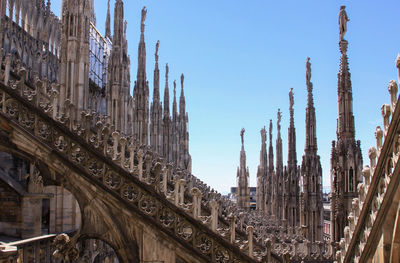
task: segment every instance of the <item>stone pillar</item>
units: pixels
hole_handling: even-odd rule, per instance
[[[248,237],[248,241],[249,255],[252,259],[253,257],[253,235],[254,227],[252,226],[247,226],[246,233],[247,231]]]
[[[236,223],[236,216],[232,215],[229,216],[230,224],[230,242],[233,243],[235,242],[236,238],[235,239],[236,229],[235,231]]]
[[[193,197],[193,216],[196,220],[197,219],[201,216],[201,201],[202,195],[199,189],[195,187],[191,190]]]
[[[210,201],[211,211],[211,229],[215,232],[218,226],[218,205],[217,201],[213,200]]]

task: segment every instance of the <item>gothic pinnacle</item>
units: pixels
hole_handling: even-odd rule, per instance
[[[312,92],[313,88],[313,85],[311,81],[311,67],[310,58],[308,57],[306,61],[306,83],[308,94],[308,107],[313,107],[313,96]]]
[[[245,130],[246,129],[242,128],[240,133],[241,139],[242,148],[244,148],[244,136]]]
[[[110,19],[110,0],[108,0],[107,14],[106,19],[105,32],[105,36],[109,38],[110,39],[111,39],[111,35],[110,22],[111,24]]]
[[[185,103],[184,88],[184,76],[185,75],[181,74],[181,89],[180,100],[179,109],[181,118],[185,119],[184,118],[186,113],[184,112],[186,111],[185,107]]]
[[[178,115],[177,108],[176,93],[176,80],[174,80],[173,85],[174,85],[173,94],[174,94],[173,101],[173,117],[174,123],[177,119]]]
[[[158,61],[158,57],[159,41],[157,41],[156,46],[155,57],[155,61],[154,78],[154,86],[153,97],[153,101],[154,103],[158,103],[159,101],[159,82],[160,84],[159,77],[159,72]]]
[[[269,169],[269,173],[272,174],[274,170],[274,165],[273,161],[274,157],[273,150],[272,138],[273,126],[272,119],[270,119],[269,130],[269,152],[268,157],[269,162],[268,165]]]
[[[272,119],[270,119],[269,131],[270,145],[271,147],[272,145],[272,132],[273,128]]]
[[[354,119],[352,108],[353,101],[352,94],[351,75],[349,71],[349,67],[347,54],[347,50],[348,42],[344,38],[344,36],[347,31],[347,23],[349,19],[345,10],[345,6],[341,6],[339,13],[339,30],[340,40],[339,45],[341,54],[340,61],[340,66],[338,76],[338,97],[339,113],[337,125],[337,135],[338,139],[346,137],[354,139],[355,136]]]
[[[289,100],[290,104],[289,108],[290,112],[290,124],[292,124],[293,120],[294,108],[293,110],[294,101],[294,97],[293,88],[291,88],[289,92]]]
[[[282,114],[281,113],[280,108],[278,108],[277,117],[277,133],[278,135],[276,136],[280,137],[281,125],[280,126]]]
[[[169,67],[167,62],[166,65],[166,71],[165,75],[166,81],[166,86],[168,86],[168,81]]]
[[[308,57],[306,61],[306,81],[308,96],[308,102],[306,110],[306,136],[305,151],[308,152],[316,154],[317,149],[316,136],[316,125],[315,110],[313,102],[313,95],[312,91],[313,85],[311,81],[310,82],[311,76],[311,67],[310,58]]]
[[[173,83],[174,87],[173,91],[174,95],[174,101],[176,101],[176,81],[175,79]]]
[[[169,106],[170,108],[169,95],[168,78],[169,68],[167,62],[166,66],[166,70],[165,77],[166,81],[165,82],[164,99],[164,115],[165,119],[167,116],[169,119]]]
[[[266,142],[266,128],[265,126],[260,130],[261,136],[261,140],[262,144],[265,144]]]
[[[293,107],[294,103],[294,99],[293,88],[291,88],[289,94],[290,108],[289,106],[290,112],[290,121],[288,131],[288,144],[289,142],[288,149],[288,164],[291,164],[292,166],[296,166],[297,161],[296,154],[296,139],[294,121],[294,111]]]
[[[276,149],[276,165],[277,173],[278,175],[281,171],[282,173],[283,165],[282,147],[281,128],[281,121],[282,115],[280,109],[278,109],[277,116],[277,130]]]
[[[137,76],[137,80],[138,82],[142,82],[144,84],[139,84],[145,86],[146,80],[146,50],[144,38],[144,29],[145,25],[144,24],[146,17],[147,12],[146,7],[143,7],[141,14],[141,31],[140,40],[138,48],[138,63]]]

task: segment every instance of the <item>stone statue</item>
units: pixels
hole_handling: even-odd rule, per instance
[[[167,81],[168,79],[169,68],[168,63],[166,63],[166,77]]]
[[[271,138],[272,138],[272,134],[273,128],[272,119],[270,120],[269,133]]]
[[[292,89],[291,87],[289,94],[290,105],[290,109],[293,109],[294,101],[293,87]]]
[[[141,17],[141,33],[145,32],[144,31],[145,24],[144,23],[146,18],[147,10],[145,6],[144,6],[142,10]]]
[[[40,171],[36,168],[35,164],[30,164],[30,174],[28,175],[29,179],[28,184],[28,192],[31,193],[43,193],[44,189],[42,177],[40,174]]]
[[[240,133],[241,139],[242,146],[244,143],[244,136],[245,130],[246,129],[242,128]]]
[[[181,77],[181,85],[183,88],[184,79],[184,75],[182,72]]]
[[[307,84],[310,83],[311,77],[311,66],[310,59],[311,58],[307,57],[306,64],[306,82]]]
[[[343,40],[344,38],[344,36],[347,31],[347,22],[350,21],[345,10],[345,6],[341,6],[340,8],[339,15],[339,26],[340,40]]]
[[[158,40],[156,44],[156,47],[155,56],[157,62],[159,57],[158,55],[159,45],[160,41]]]
[[[277,126],[279,130],[280,128],[280,126],[282,114],[281,115],[280,109],[278,109],[277,116]]]

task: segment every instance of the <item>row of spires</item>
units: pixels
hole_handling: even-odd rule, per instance
[[[141,10],[140,37],[138,48],[138,65],[136,79],[134,83],[133,96],[130,95],[130,58],[128,54],[127,31],[127,23],[124,19],[124,4],[122,0],[115,0],[113,37],[111,36],[110,1],[108,3],[105,31],[105,39],[109,41],[111,49],[107,65],[107,80],[103,98],[95,94],[89,88],[88,72],[90,62],[89,57],[81,55],[77,52],[67,52],[68,49],[79,50],[89,50],[88,42],[89,34],[81,34],[89,31],[89,24],[83,21],[91,20],[94,15],[93,0],[63,0],[63,16],[65,28],[62,42],[63,47],[61,53],[62,71],[72,71],[61,75],[61,97],[69,98],[77,107],[77,113],[88,108],[98,110],[105,106],[104,113],[110,117],[110,123],[114,128],[127,136],[132,136],[138,145],[148,145],[161,156],[165,157],[167,161],[176,163],[180,168],[191,170],[191,158],[189,152],[188,137],[188,120],[183,89],[184,76],[181,74],[181,92],[179,110],[178,114],[176,98],[176,82],[174,82],[174,100],[172,104],[172,116],[169,115],[168,63],[166,67],[166,84],[163,110],[159,94],[159,71],[158,60],[159,40],[156,44],[154,78],[153,102],[149,106],[149,84],[146,74],[146,64],[145,21],[147,13],[146,6]],[[72,68],[67,65],[70,60],[78,64]],[[76,29],[75,23],[83,27],[80,31]],[[85,73],[76,75],[76,68]],[[75,114],[79,122],[80,114]],[[81,45],[82,49],[75,49]],[[90,104],[89,100],[95,101]],[[91,7],[85,10],[86,6]]]
[[[274,167],[274,156],[272,132],[273,128],[272,119],[269,123],[269,148],[267,153],[267,132],[265,127],[260,131],[261,137],[260,164],[257,171],[257,202],[256,209],[264,214],[273,222],[284,227],[291,227],[293,230],[301,225],[305,236],[313,241],[322,241],[322,171],[317,150],[317,142],[315,132],[316,123],[313,99],[311,77],[311,69],[309,59],[307,57],[306,66],[306,80],[308,95],[308,102],[306,110],[306,136],[305,151],[301,168],[297,163],[296,140],[296,134],[294,122],[294,98],[293,89],[290,89],[289,96],[289,102],[290,120],[288,130],[288,161],[286,166],[283,166],[281,129],[281,112],[278,108],[277,118],[276,161],[276,167]],[[250,206],[249,202],[250,198],[248,189],[248,180],[249,174],[246,168],[243,134],[244,134],[244,128],[241,133],[242,141],[242,145],[240,157],[241,161],[237,174],[238,187],[237,192],[237,202],[238,206],[248,210]],[[311,203],[318,204],[312,208]],[[303,188],[302,193],[300,190],[301,183]],[[319,229],[315,232],[313,229]]]

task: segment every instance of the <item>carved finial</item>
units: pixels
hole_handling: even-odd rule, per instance
[[[168,81],[169,67],[167,62],[166,65],[166,76],[165,74],[166,78],[166,82],[168,82]]]
[[[141,13],[141,33],[144,33],[145,25],[144,23],[146,18],[147,10],[145,6],[144,6]]]
[[[157,64],[158,62],[159,57],[158,54],[160,41],[158,40],[156,43],[156,45],[155,58]]]
[[[294,101],[294,97],[293,88],[291,88],[289,92],[290,107],[290,110],[293,110]]]
[[[181,77],[181,86],[183,90],[184,77],[184,74],[182,72]]]
[[[347,31],[347,22],[350,21],[345,10],[345,6],[344,5],[340,7],[339,16],[339,28],[340,40],[344,40],[344,36]]]
[[[246,129],[242,128],[240,133],[242,146],[244,145],[244,136],[245,130]]]
[[[174,87],[174,91],[173,89],[174,95],[174,99],[176,96],[176,81],[175,79],[173,83]]]

